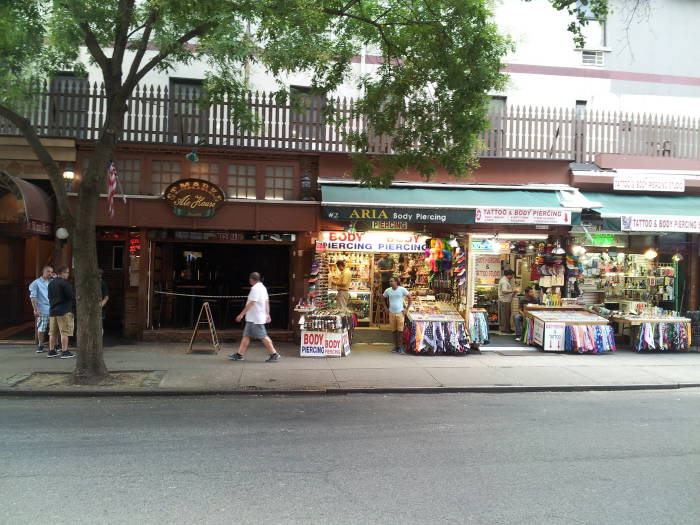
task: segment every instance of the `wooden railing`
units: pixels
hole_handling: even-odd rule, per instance
[[[301,108],[287,101],[279,105],[272,93],[257,92],[249,94],[247,102],[258,122],[255,132],[244,131],[233,122],[230,106],[226,103],[202,106],[197,99],[201,88],[182,86],[171,89],[159,86],[139,86],[129,101],[121,140],[130,142],[180,144],[191,145],[203,140],[207,145],[320,152],[351,152],[344,139],[348,132],[365,130],[365,125],[359,117],[350,118],[354,100],[347,98],[322,99],[310,97]],[[489,114],[490,127],[482,133],[482,145],[477,154],[484,157],[544,158],[589,161],[598,153],[614,153],[696,159],[700,157],[700,122],[696,118],[588,110],[584,112],[571,108],[515,107]],[[41,90],[19,109],[43,136],[73,137],[82,140],[96,140],[107,108],[104,87],[79,81],[55,82]],[[386,137],[372,136],[369,152],[391,154],[391,141]],[[331,104],[336,115],[347,120],[340,126],[326,124],[322,112],[323,104]],[[7,121],[0,119],[0,135],[17,135],[17,129]]]

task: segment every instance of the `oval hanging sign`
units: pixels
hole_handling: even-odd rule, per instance
[[[199,179],[183,179],[174,182],[167,187],[164,193],[164,199],[171,204],[174,214],[181,217],[212,217],[224,201],[224,194],[218,186],[210,182]]]

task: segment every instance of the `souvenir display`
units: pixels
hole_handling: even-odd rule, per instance
[[[687,351],[692,344],[692,334],[690,322],[643,322],[639,327],[636,338],[634,341],[634,348],[638,351],[649,351],[653,350],[668,351]]]
[[[582,353],[601,353],[615,350],[614,330],[608,323],[607,319],[581,307],[571,306],[550,307],[542,306],[531,306],[525,309],[524,332],[523,341],[531,345],[539,346],[545,351],[560,351]]]
[[[487,314],[486,310],[470,310],[469,315],[468,333],[471,343],[476,345],[487,344],[489,341],[489,336]]]

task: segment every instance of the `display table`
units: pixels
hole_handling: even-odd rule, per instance
[[[545,351],[559,352],[563,351],[581,353],[599,353],[615,350],[614,332],[607,319],[587,310],[581,306],[569,306],[551,307],[536,305],[528,305],[524,310],[525,321],[524,342],[541,347]]]
[[[351,343],[353,331],[356,323],[356,316],[351,312],[342,312],[335,310],[330,309],[326,310],[317,310],[303,315],[300,320],[301,332],[300,357],[347,357],[351,351]]]
[[[620,333],[624,335],[624,329],[627,325],[631,331],[631,343],[637,352],[657,350],[666,351],[687,351],[692,344],[691,319],[682,317],[653,317],[628,314],[626,315],[612,315],[611,321],[620,324]]]
[[[451,304],[442,302],[428,303],[423,302],[407,313],[404,334],[404,342],[406,352],[432,354],[457,354],[466,355],[469,348],[469,339],[465,320]]]

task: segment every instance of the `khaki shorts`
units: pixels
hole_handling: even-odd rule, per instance
[[[54,316],[50,317],[50,321],[49,332],[51,337],[66,336],[70,337],[73,336],[74,330],[74,319],[73,314],[69,312],[69,313],[56,317]]]
[[[404,327],[404,317],[405,317],[403,313],[389,313],[389,323],[391,331],[403,331]]]

